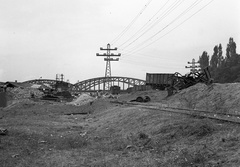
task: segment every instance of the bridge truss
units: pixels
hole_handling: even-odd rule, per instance
[[[111,77],[101,77],[89,79],[79,82],[75,84],[68,83],[69,85],[70,90],[76,92],[88,92],[103,91],[107,91],[104,85],[109,82],[112,84],[110,85],[119,86],[121,87],[121,90],[125,90],[130,87],[132,87],[136,85],[145,85],[147,81],[143,80],[134,78],[125,77],[121,77],[113,76]],[[59,81],[55,80],[47,79],[37,79],[33,80],[29,80],[22,83],[39,84],[47,84],[53,87]]]
[[[120,86],[122,90],[126,90],[127,88],[132,87],[136,85],[145,85],[146,82],[143,80],[134,78],[122,77],[117,77],[111,76],[113,77],[102,77],[94,78],[82,81],[77,83],[73,85],[72,90],[75,91],[79,92],[90,91],[102,91],[100,90],[106,91],[104,85],[107,82],[111,82],[111,85],[116,86]]]
[[[51,86],[53,86],[58,82],[60,82],[56,80],[46,79],[36,79],[34,80],[29,80],[22,83],[36,84],[47,84]],[[68,83],[70,88],[71,87],[74,85],[70,83]],[[68,82],[60,81],[62,82],[66,83]]]

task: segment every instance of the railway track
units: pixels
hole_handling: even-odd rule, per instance
[[[207,118],[221,121],[234,123],[239,124],[240,124],[240,114],[216,113],[210,111],[204,110],[191,109],[174,107],[165,106],[156,104],[157,105],[145,103],[127,102],[115,102],[117,103],[131,105],[136,105],[136,106],[148,109],[155,110],[163,111],[168,112],[182,114],[188,115],[201,118]]]

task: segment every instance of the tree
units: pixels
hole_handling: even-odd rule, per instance
[[[214,50],[214,52],[211,58],[210,63],[210,67],[213,68],[211,69],[215,71],[217,69],[218,65],[218,46],[216,45],[213,50]]]
[[[218,49],[218,63],[217,63],[219,68],[220,67],[223,65],[224,65],[224,57],[222,55],[223,51],[222,53],[222,46],[223,45],[219,44]]]
[[[212,75],[213,78],[217,77],[216,76],[218,64],[218,46],[216,45],[213,50],[214,50],[214,52],[211,58],[210,63],[210,71]]]
[[[236,44],[233,39],[234,38],[230,38],[229,40],[229,44],[228,45],[230,53],[230,57],[236,54]]]
[[[233,39],[234,38],[230,38],[226,50],[226,55],[224,58],[222,50],[223,49],[221,44],[215,46],[213,50],[214,51],[210,61],[206,51],[203,52],[202,56],[199,57],[199,61],[200,65],[201,68],[205,68],[206,66],[210,65],[210,72],[214,81],[215,82],[222,83],[226,83],[239,82],[240,80],[240,56],[236,51],[236,46],[237,46]]]
[[[207,52],[205,50],[202,54],[202,56],[199,56],[199,60],[200,68],[203,69],[209,66],[209,57]]]
[[[233,39],[234,38],[230,38],[229,41],[228,45],[227,43],[226,56],[226,61],[229,66],[233,66],[237,64],[238,64],[239,60],[239,56],[236,52],[236,44]]]

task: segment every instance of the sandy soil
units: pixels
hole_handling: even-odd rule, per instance
[[[222,122],[205,119],[201,119],[188,116],[153,110],[145,109],[135,106],[117,104],[110,102],[114,99],[104,98],[94,100],[93,104],[87,103],[78,106],[70,105],[62,102],[34,101],[28,99],[20,100],[8,107],[0,110],[0,128],[8,129],[8,135],[0,136],[0,164],[4,167],[24,167],[41,166],[53,167],[68,166],[72,167],[93,166],[127,166],[131,167],[136,166],[188,167],[193,166],[209,167],[240,166],[240,125]],[[119,95],[118,101],[129,101],[139,96],[149,96],[152,100],[147,104],[167,104],[173,106],[179,106],[189,108],[203,108],[215,112],[235,112],[239,107],[239,84],[214,84],[210,86],[199,84],[184,90],[173,96],[167,98],[167,92],[161,91],[153,91],[137,92],[129,94]]]

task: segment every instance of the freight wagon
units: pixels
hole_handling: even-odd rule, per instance
[[[149,85],[134,85],[136,86],[127,88],[127,92],[129,93],[139,91],[145,91],[150,90],[153,88]]]
[[[165,90],[165,89],[171,85],[171,78],[175,75],[171,73],[146,73],[146,85],[150,85],[152,88],[153,89]]]
[[[116,93],[116,95],[120,93],[120,91],[121,91],[119,86],[111,86],[110,89],[111,94],[115,95]]]

